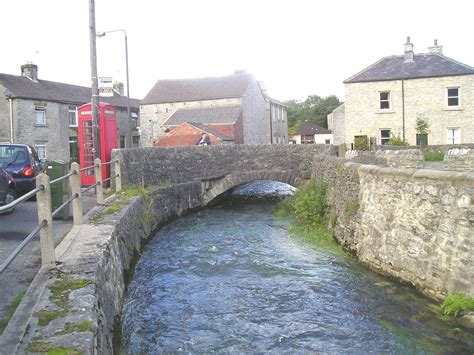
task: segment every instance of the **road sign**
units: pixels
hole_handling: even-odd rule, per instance
[[[113,92],[113,82],[112,77],[99,77],[98,81],[99,95],[99,96],[106,97],[111,97],[114,95]]]

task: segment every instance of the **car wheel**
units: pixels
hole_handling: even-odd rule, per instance
[[[9,190],[6,196],[5,203],[6,205],[12,202],[16,199],[16,193],[13,189],[9,189]],[[13,212],[15,209],[14,207],[8,211],[1,213],[5,215],[13,213]]]

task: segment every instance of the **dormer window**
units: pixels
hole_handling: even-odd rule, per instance
[[[390,108],[390,92],[381,92],[379,93],[380,103],[380,110],[389,110]]]
[[[450,107],[455,107],[459,106],[460,101],[459,94],[459,87],[453,87],[451,88],[447,88],[447,106]]]

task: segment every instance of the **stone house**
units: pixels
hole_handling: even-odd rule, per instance
[[[264,90],[265,95],[266,109],[266,121],[270,121],[271,137],[271,144],[288,144],[288,131],[287,110],[287,106],[284,104],[268,96]]]
[[[232,75],[220,77],[211,77],[192,79],[159,80],[140,103],[142,142],[142,146],[152,146],[153,142],[165,136],[175,127],[185,122],[206,125],[211,123],[213,129],[220,125],[233,133],[232,137],[235,144],[270,144],[272,141],[270,116],[266,114],[266,103],[265,96],[258,82],[252,74],[245,72],[237,72]]]
[[[392,136],[399,137],[411,145],[424,144],[434,145],[474,143],[474,68],[442,55],[442,46],[438,45],[436,39],[433,46],[429,47],[429,53],[415,54],[409,36],[404,46],[404,55],[385,57],[344,81],[345,87],[345,105],[335,110],[332,128],[337,133],[335,143],[342,143],[342,138],[339,134],[341,129],[344,133],[344,142],[349,145],[357,140],[379,145],[386,144]],[[425,135],[415,128],[417,119],[421,119],[428,123],[428,130]]]
[[[331,131],[315,124],[311,122],[305,121],[301,123],[301,124],[298,130],[298,134],[292,136],[292,144],[333,144],[333,135]]]
[[[345,124],[344,126],[345,103],[343,103],[336,108],[327,116],[328,130],[332,131],[333,139],[333,144],[338,145],[345,143]]]
[[[77,108],[91,100],[91,88],[49,81],[38,79],[38,66],[34,64],[26,64],[21,66],[21,76],[5,74],[0,74],[0,92],[4,98],[0,100],[0,142],[24,143],[35,147],[40,157],[50,160],[65,160],[78,159],[78,129]],[[125,141],[125,135],[128,129],[127,120],[127,98],[115,92],[113,97],[101,97],[100,100],[111,104],[117,108],[118,146],[123,148]],[[134,146],[139,146],[140,135],[138,129],[139,123],[139,100],[130,99],[132,122],[132,141]]]

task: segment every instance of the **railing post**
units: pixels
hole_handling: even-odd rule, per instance
[[[78,225],[83,224],[83,214],[81,198],[81,187],[80,166],[78,163],[74,162],[71,165],[71,170],[74,174],[70,176],[70,181],[69,181],[72,194],[77,196],[72,202],[73,217],[73,221],[74,225]]]
[[[104,204],[103,183],[102,180],[102,164],[100,159],[96,158],[94,161],[94,169],[96,185],[96,192],[97,204],[102,205]]]
[[[114,172],[115,170],[115,192],[117,192],[121,191],[122,187],[122,182],[121,165],[122,161],[121,157],[117,154],[115,157]]]
[[[37,204],[38,220],[40,224],[45,220],[47,224],[40,230],[40,244],[42,263],[43,266],[54,267],[56,259],[55,256],[55,250],[52,227],[52,210],[51,197],[50,178],[44,173],[37,176],[36,181],[36,187],[43,185],[44,189],[36,194]]]

